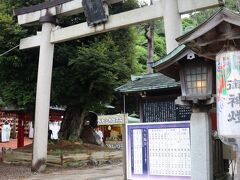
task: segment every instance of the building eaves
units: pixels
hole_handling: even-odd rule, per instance
[[[115,89],[118,92],[126,93],[130,93],[146,91],[161,90],[171,88],[175,88],[180,87],[180,83],[175,81],[175,80],[164,75],[160,73],[157,73],[153,74],[145,75],[138,79],[136,77],[136,79],[125,84]]]

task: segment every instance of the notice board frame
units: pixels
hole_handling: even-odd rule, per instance
[[[150,129],[159,129],[180,128],[187,128],[189,133],[189,144],[190,142],[190,121],[175,121],[173,122],[166,122],[146,123],[142,123],[126,124],[125,127],[125,148],[126,146],[125,153],[125,175],[126,179],[130,180],[132,179],[136,180],[145,179],[149,179],[170,180],[190,180],[192,176],[180,176],[168,175],[170,176],[162,175],[150,175],[149,170],[150,169],[149,164],[149,146],[147,141],[147,145],[142,147],[142,153],[143,151],[142,158],[143,165],[142,170],[142,174],[134,174],[133,172],[132,159],[133,154],[132,153],[133,144],[132,131],[137,129],[141,129],[142,131],[143,132]],[[143,141],[141,142],[144,144],[146,141],[143,139],[148,139],[148,137],[144,135],[144,132],[142,136]],[[190,150],[189,148],[189,152],[190,154]]]

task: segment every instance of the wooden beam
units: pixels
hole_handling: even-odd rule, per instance
[[[239,34],[235,36],[229,36],[229,34],[221,34],[221,35],[217,37],[214,39],[211,38],[211,40],[204,42],[197,42],[198,44],[198,46],[204,47],[212,44],[218,42],[230,40],[240,39],[240,35]]]
[[[218,26],[205,34],[199,38],[198,38],[194,41],[196,45],[202,47],[218,42],[230,40],[239,39],[240,37],[240,28],[234,25],[229,24],[225,22],[223,22]]]
[[[83,23],[68,27],[60,29],[52,33],[51,43],[57,43],[67,41],[74,39],[93,35],[101,33],[119,29],[128,27],[128,26],[146,22],[158,19],[162,17],[163,13],[159,11],[159,4],[155,4],[155,5],[143,7],[143,8],[136,9],[129,11],[110,16],[108,21],[106,24],[97,26],[95,27],[91,27],[87,26],[87,23]]]
[[[109,20],[106,24],[97,26],[95,27],[89,27],[86,22],[60,29],[58,29],[52,32],[51,41],[51,43],[58,43],[67,41],[83,37],[99,34],[101,33],[119,29],[129,27],[127,26],[143,23],[161,18],[162,18],[163,14],[159,9],[160,9],[160,3],[156,3],[153,5],[144,7],[125,12],[110,16]],[[34,47],[38,47],[40,44],[40,33],[39,35],[22,39],[20,43],[20,49],[26,49]]]
[[[18,15],[18,24],[22,25],[27,24],[35,23],[35,22],[39,21],[40,17],[45,15],[47,11],[53,15],[60,16],[68,16],[76,14],[83,12],[82,1],[83,0],[73,0],[56,6],[45,9],[37,10],[36,11]],[[107,0],[108,5],[109,4],[112,4],[124,1],[122,0]]]
[[[38,47],[40,46],[41,34],[40,32],[39,34],[38,34],[34,36],[28,37],[20,40],[20,50],[23,49],[27,49],[31,48]]]

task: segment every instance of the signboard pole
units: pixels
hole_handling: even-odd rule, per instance
[[[126,129],[127,124],[123,124],[123,133],[122,134],[123,138],[122,136],[123,144],[123,168],[124,180],[127,179],[127,171],[126,156],[126,148],[127,150],[126,145],[127,142],[126,137],[126,131],[127,127]]]

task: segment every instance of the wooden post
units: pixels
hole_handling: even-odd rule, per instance
[[[17,144],[18,149],[19,147],[23,147],[24,145],[24,115],[20,112],[18,116],[18,129]]]

